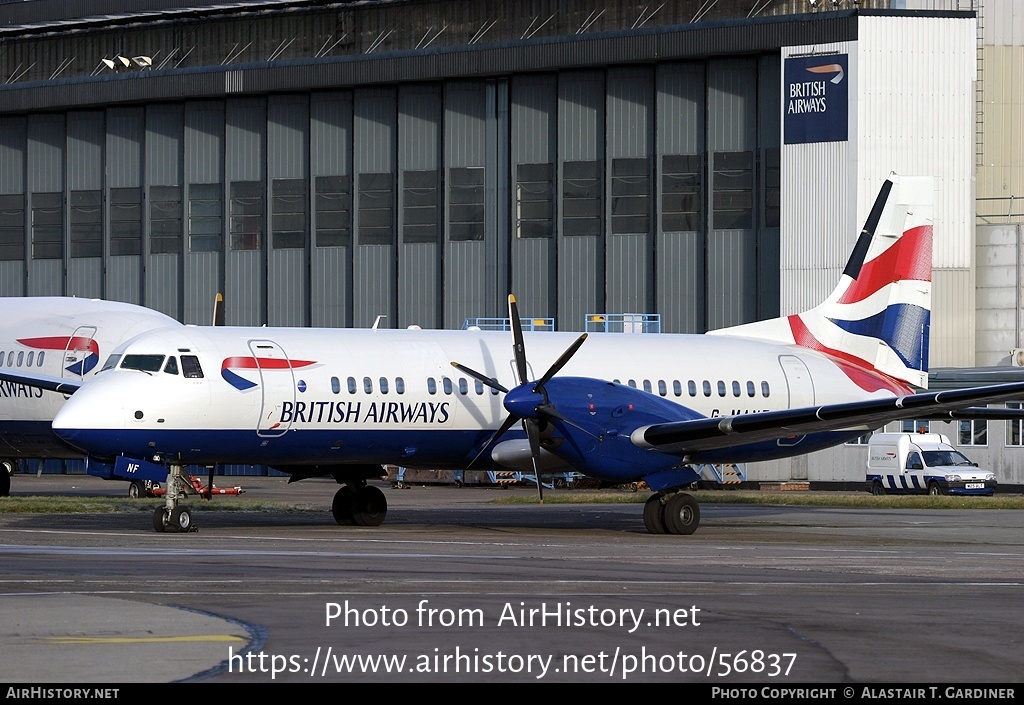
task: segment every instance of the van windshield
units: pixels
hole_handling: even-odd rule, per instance
[[[942,450],[938,451],[924,451],[923,454],[925,463],[930,467],[949,466],[970,466],[974,464],[960,453],[954,450]]]

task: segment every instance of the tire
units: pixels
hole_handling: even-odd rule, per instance
[[[660,495],[654,494],[646,501],[643,512],[644,525],[649,533],[654,534],[663,534],[667,533],[664,516],[664,507],[662,504]]]
[[[939,485],[935,482],[930,482],[928,489],[928,494],[932,496],[941,496],[943,493]]]
[[[378,526],[383,523],[387,510],[387,502],[386,497],[382,491],[376,487],[366,486],[355,493],[352,504],[352,517],[356,525],[363,526]]]
[[[332,504],[332,513],[337,524],[345,526],[353,525],[355,523],[353,517],[353,490],[347,485],[341,487],[335,494]]]
[[[192,519],[191,514],[187,507],[176,507],[171,513],[168,526],[179,532],[189,532],[192,528]]]
[[[666,502],[664,508],[664,522],[668,533],[679,535],[688,535],[694,533],[699,524],[700,518],[699,505],[691,495],[681,492],[671,496]]]
[[[146,490],[144,484],[141,482],[132,481],[129,485],[128,492],[128,496],[134,499],[146,497]]]
[[[5,497],[10,495],[11,477],[16,467],[15,461],[7,460],[0,460],[0,497]]]
[[[165,522],[166,514],[166,507],[157,507],[154,512],[152,519],[153,523],[153,527],[156,532],[162,533],[166,531],[166,526]]]
[[[875,480],[872,485],[871,491],[872,495],[878,496],[885,495],[885,490],[881,483]]]

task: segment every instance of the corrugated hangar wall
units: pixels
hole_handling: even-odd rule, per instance
[[[460,327],[467,316],[505,316],[504,300],[511,289],[525,316],[554,318],[562,330],[582,330],[588,313],[661,313],[664,332],[696,332],[773,315],[778,309],[779,59],[766,56],[515,75],[497,79],[469,79],[42,113],[0,118],[0,227],[13,245],[0,248],[0,295],[59,294],[110,298],[148,305],[189,323],[208,323],[215,292],[225,292],[228,324],[370,326],[382,315],[384,326]]]

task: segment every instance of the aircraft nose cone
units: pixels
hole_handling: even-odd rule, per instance
[[[522,418],[538,418],[535,408],[544,402],[543,396],[535,391],[531,382],[511,389],[504,399],[503,405],[509,413],[513,414]]]

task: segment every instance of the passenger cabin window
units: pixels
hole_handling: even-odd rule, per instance
[[[705,397],[710,397],[712,392],[711,391],[711,383],[707,380],[702,381],[702,390]]]
[[[36,363],[38,367],[42,367],[44,359],[45,351],[40,351],[37,357],[37,361]]]
[[[762,381],[761,386],[762,396],[766,398],[770,396],[770,389],[768,381]]]
[[[363,386],[365,394],[373,394],[373,388],[372,379],[368,377],[364,377],[363,382]]]
[[[130,369],[151,372],[159,372],[163,365],[166,356],[153,354],[128,354],[123,356],[122,360],[120,365],[121,369]]]
[[[443,382],[444,394],[448,395],[452,394],[453,388],[452,382],[450,378],[444,377]]]
[[[354,377],[347,377],[347,384],[348,390],[350,394],[355,394],[357,390],[356,381]]]
[[[688,393],[690,397],[695,397],[697,394],[695,381],[688,379],[687,386]]]
[[[379,380],[379,389],[382,394],[387,394],[389,390],[389,384],[387,378],[381,377]]]
[[[166,364],[163,371],[167,374],[178,375],[179,373],[177,358],[174,356],[169,356]]]
[[[339,394],[341,390],[340,381],[338,377],[331,377],[331,389],[334,394]]]
[[[34,359],[34,351],[30,351],[27,357],[26,366],[32,366]]]
[[[754,383],[751,381],[747,381],[746,385],[748,397],[754,397],[756,392]]]
[[[24,358],[24,353],[25,352],[22,351],[18,352],[17,361],[17,366],[20,367],[22,366]]]
[[[205,377],[197,355],[181,355],[181,366],[183,377],[190,379],[197,379]]]
[[[460,378],[458,381],[459,391],[461,395],[468,395],[468,384],[466,378]]]
[[[0,366],[3,366],[4,359],[5,355],[4,351],[0,351]]]
[[[396,392],[401,395],[405,393],[405,387],[404,378],[398,376],[395,381]]]
[[[734,397],[738,397],[741,396],[741,390],[740,383],[734,380],[732,383],[732,392]]]
[[[437,391],[437,386],[435,378],[427,378],[427,387],[429,395],[435,395]]]
[[[724,381],[719,380],[717,383],[718,396],[722,397],[726,396],[726,386]]]
[[[658,389],[660,396],[667,396],[667,389],[666,384],[664,380],[658,380]]]
[[[681,384],[679,380],[673,380],[673,392],[676,397],[682,396],[682,388]]]
[[[652,386],[650,380],[644,379],[643,382],[643,388],[645,392],[651,393],[652,391]]]

